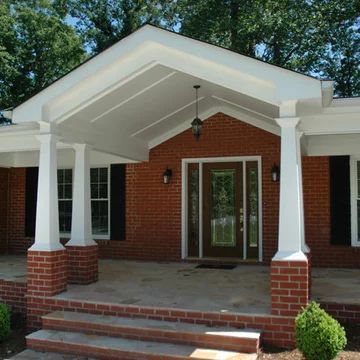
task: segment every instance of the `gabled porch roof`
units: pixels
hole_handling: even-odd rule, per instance
[[[360,111],[360,99],[332,100],[333,86],[332,81],[322,81],[268,63],[152,26],[146,25],[75,69],[17,107],[12,111],[12,120],[18,126],[0,129],[1,142],[0,152],[31,151],[38,150],[39,146],[35,136],[42,132],[53,132],[60,136],[59,148],[69,148],[71,143],[89,143],[94,151],[115,156],[107,161],[147,161],[150,149],[188,128],[194,116],[194,95],[193,85],[200,84],[200,116],[203,120],[219,111],[275,134],[280,134],[279,127],[274,119],[286,116],[301,117],[300,129],[307,137],[302,140],[304,153],[310,155],[343,152],[344,136],[348,153],[353,152],[359,139],[360,125],[358,118]],[[2,155],[1,161],[11,165],[17,163],[8,155]],[[343,133],[342,137],[334,136]]]

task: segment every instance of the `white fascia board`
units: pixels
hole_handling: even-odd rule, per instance
[[[0,153],[0,167],[6,167],[4,168],[13,167],[14,165],[14,153]]]
[[[353,155],[360,154],[360,134],[340,134],[338,135],[321,135],[307,136],[307,147],[306,156],[325,156],[348,155]]]
[[[320,81],[220,48],[149,26],[145,26],[71,72],[13,110],[13,118],[14,122],[43,121],[50,121],[61,116],[59,110],[64,103],[68,108],[63,109],[63,114],[93,99],[98,94],[102,95],[119,81],[128,77],[145,66],[149,66],[153,63],[160,63],[195,76],[240,92],[245,93],[271,103],[292,99],[321,98],[321,88]]]
[[[339,113],[334,113],[332,114],[326,113],[316,116],[301,117],[301,129],[305,135],[320,135],[339,134],[343,134],[360,133],[360,110],[359,112]]]

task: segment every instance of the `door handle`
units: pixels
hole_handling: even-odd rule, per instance
[[[239,211],[240,215],[239,217],[240,225],[240,231],[243,232],[244,222],[244,209],[241,207]]]

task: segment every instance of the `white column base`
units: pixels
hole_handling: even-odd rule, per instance
[[[90,246],[94,246],[98,244],[92,239],[75,239],[71,238],[66,244],[66,246],[77,246],[81,247]]]
[[[34,243],[28,250],[33,251],[54,251],[65,250],[65,248],[60,242],[56,243],[42,243],[38,241]]]
[[[306,256],[302,251],[297,252],[283,251],[278,251],[275,255],[272,260],[279,261],[307,261],[307,257]]]

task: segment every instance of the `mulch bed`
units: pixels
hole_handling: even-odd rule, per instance
[[[347,335],[348,345],[347,343],[346,349],[337,356],[336,360],[360,360],[360,325],[346,325],[345,328]],[[262,350],[258,360],[306,360],[298,350],[289,351],[268,347],[265,346]]]
[[[24,350],[26,346],[25,340],[25,336],[27,335],[25,319],[20,315],[14,314],[11,321],[12,325],[12,329],[11,334],[8,339],[0,343],[0,359],[7,359]]]

